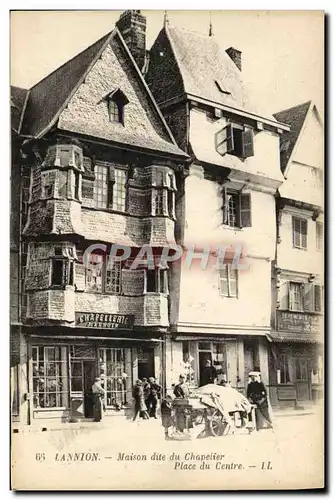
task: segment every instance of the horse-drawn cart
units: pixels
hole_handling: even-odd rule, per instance
[[[213,384],[209,384],[194,391],[189,398],[185,399],[177,398],[173,400],[173,408],[174,436],[188,434],[197,434],[197,437],[202,437],[210,435],[218,437],[237,432],[251,432],[254,428],[255,419],[254,416],[254,408],[243,395],[236,390],[229,387],[218,386]]]

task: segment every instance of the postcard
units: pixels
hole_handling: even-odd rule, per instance
[[[324,11],[47,11],[19,10],[11,12],[11,216],[10,249],[11,293],[10,324],[11,484],[12,490],[175,490],[293,490],[324,489]]]

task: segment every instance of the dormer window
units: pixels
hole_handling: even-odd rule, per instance
[[[113,91],[103,98],[107,101],[108,107],[109,121],[115,123],[120,123],[124,125],[124,109],[126,105],[129,101],[124,93],[118,88]]]
[[[109,118],[111,122],[116,122],[123,123],[123,107],[114,101],[110,99],[108,104],[109,110]]]
[[[216,133],[215,140],[216,151],[222,156],[227,153],[242,158],[254,156],[254,137],[253,130],[244,128],[242,125],[232,123],[228,123],[223,129]]]

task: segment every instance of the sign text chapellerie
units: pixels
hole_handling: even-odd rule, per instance
[[[111,314],[101,313],[78,312],[76,315],[76,324],[78,327],[91,328],[114,329],[132,329],[134,322],[134,315]]]

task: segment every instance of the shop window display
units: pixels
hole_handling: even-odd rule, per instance
[[[62,408],[67,406],[68,400],[68,382],[66,366],[66,347],[59,346],[55,347],[34,346],[32,349],[32,357],[33,371],[32,375],[33,383],[33,403],[35,408]]]

